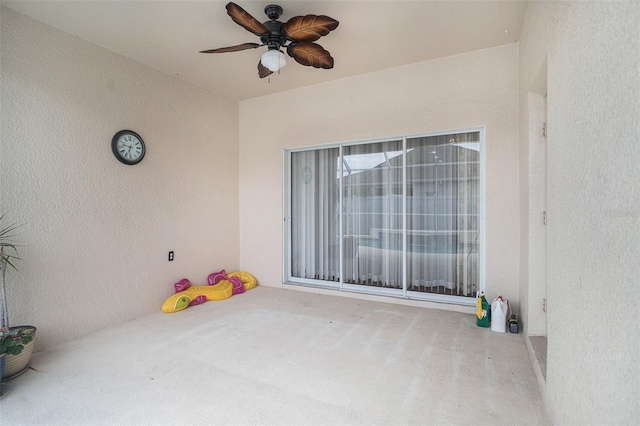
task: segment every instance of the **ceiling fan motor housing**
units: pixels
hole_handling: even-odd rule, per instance
[[[280,47],[284,46],[286,42],[286,38],[281,30],[282,22],[276,21],[267,21],[263,23],[265,27],[269,30],[269,33],[262,35],[261,38],[262,43],[267,45],[269,50],[275,49],[279,49]]]

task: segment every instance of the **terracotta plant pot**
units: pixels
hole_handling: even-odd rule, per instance
[[[24,348],[20,354],[16,355],[6,354],[5,361],[4,372],[2,376],[3,379],[9,379],[21,374],[27,370],[30,362],[31,356],[34,351],[36,327],[32,326],[17,326],[10,329],[27,329],[31,330],[31,334],[33,337],[32,341],[24,345]]]

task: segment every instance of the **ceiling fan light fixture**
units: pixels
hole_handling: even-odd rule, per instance
[[[276,72],[282,68],[286,65],[286,58],[283,52],[275,49],[271,49],[264,53],[261,57],[261,63],[272,72]]]

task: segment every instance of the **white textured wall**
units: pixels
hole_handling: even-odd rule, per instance
[[[487,182],[487,291],[492,297],[499,293],[518,303],[519,228],[518,167],[518,47],[512,44],[499,47],[391,69],[240,102],[240,212],[241,268],[257,275],[262,284],[276,286],[282,284],[282,225],[283,149],[411,133],[459,128],[486,125]],[[307,72],[331,72],[310,68]]]
[[[640,424],[640,324],[637,318],[640,311],[640,190],[640,77],[640,2],[532,2],[529,6],[522,33],[520,47],[520,106],[526,105],[527,92],[540,65],[547,59],[548,115],[548,257],[548,326],[548,342],[546,396],[549,411],[555,424]]]
[[[239,256],[238,229],[238,104],[217,96],[2,7],[1,58],[1,117],[0,210],[13,220],[22,223],[20,272],[8,275],[9,308],[13,325],[30,323],[38,327],[37,345],[40,349],[119,322],[160,310],[162,301],[172,293],[173,283],[183,277],[204,284],[207,274],[219,268],[237,269]],[[113,157],[110,146],[112,136],[120,129],[133,129],[146,140],[147,155],[138,166],[124,166]],[[167,251],[175,250],[175,262],[167,262]]]

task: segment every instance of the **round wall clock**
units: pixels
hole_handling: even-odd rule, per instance
[[[143,139],[136,133],[130,130],[121,130],[113,136],[111,145],[114,156],[122,163],[128,165],[134,165],[139,163],[144,158],[145,152],[145,145]]]

